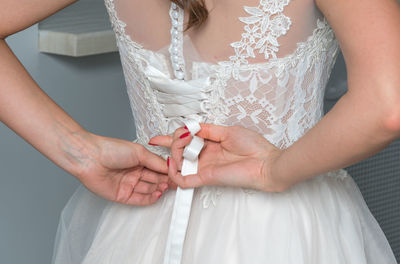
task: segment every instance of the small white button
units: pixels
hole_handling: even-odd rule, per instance
[[[177,63],[173,63],[172,65],[175,71],[179,70],[180,69],[180,65]]]
[[[184,77],[184,73],[181,71],[176,71],[176,76],[177,78],[182,80]]]

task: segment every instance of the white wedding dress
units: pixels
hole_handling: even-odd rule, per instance
[[[170,1],[105,0],[106,5],[116,36],[137,131],[137,143],[166,158],[169,150],[146,144],[152,136],[171,133],[187,119],[225,125],[240,125],[258,132],[279,148],[287,148],[311,129],[323,117],[323,97],[325,88],[338,51],[338,44],[333,31],[312,0],[254,0],[248,1],[236,0],[222,9],[216,5],[205,25],[204,36],[214,36],[214,40],[202,41],[188,31],[182,32],[182,24],[188,15],[172,6],[168,14]],[[240,188],[204,187],[195,189],[183,251],[182,264],[262,264],[345,264],[389,264],[396,263],[393,253],[381,229],[367,207],[357,186],[344,169],[317,176],[282,193],[268,193]],[[162,264],[176,191],[167,191],[156,204],[145,207],[128,206],[106,201],[80,186],[62,212],[53,260],[56,264],[99,264],[103,263],[124,264]],[[164,15],[151,15],[152,10],[166,10]],[[237,17],[223,16],[235,12]],[[185,81],[177,81],[186,74]],[[147,3],[150,7],[142,9]]]

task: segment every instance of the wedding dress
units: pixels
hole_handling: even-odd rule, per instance
[[[166,158],[168,149],[146,144],[152,136],[171,134],[188,119],[223,125],[240,125],[256,131],[277,147],[287,148],[311,129],[323,116],[323,97],[325,88],[338,51],[338,44],[333,31],[312,0],[254,0],[248,1],[236,0],[222,8],[217,6],[210,13],[208,23],[215,25],[202,32],[206,36],[214,36],[214,40],[202,41],[200,37],[182,29],[188,15],[168,1],[151,1],[105,0],[106,5],[116,37],[127,86],[127,90],[136,124],[137,143]],[[338,170],[317,176],[281,193],[267,193],[248,189],[221,187],[203,187],[195,189],[182,255],[182,264],[212,263],[336,264],[349,263],[358,264],[369,263],[377,264],[396,263],[393,253],[381,229],[367,207],[357,186],[345,170]],[[54,263],[83,263],[87,264],[114,263],[119,264],[128,263],[153,264],[163,263],[165,250],[176,191],[166,192],[155,205],[143,207],[128,206],[107,201],[80,187],[70,200],[62,212],[53,259]],[[236,17],[224,16],[224,12],[237,13]],[[166,12],[155,15],[151,11],[164,10],[167,5]]]

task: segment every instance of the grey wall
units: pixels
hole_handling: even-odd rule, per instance
[[[33,148],[0,122],[0,264],[43,264],[50,263],[53,242],[58,222],[59,213],[78,184],[73,177],[54,165]],[[117,137],[130,140],[134,139],[134,128],[118,53],[114,53],[78,58],[42,54],[37,52],[37,25],[8,38],[7,42],[33,77],[46,92],[84,127],[92,132],[107,136]]]
[[[0,263],[15,264],[43,264],[50,263],[53,242],[60,212],[77,185],[77,180],[54,165],[2,124],[0,122]],[[118,54],[116,53],[79,58],[74,58],[42,54],[36,51],[37,27],[34,26],[7,39],[8,43],[28,70],[47,93],[80,123],[90,131],[104,135],[132,140],[134,136],[134,129]],[[400,249],[400,144],[398,140],[382,152],[368,160],[349,168],[352,175],[358,183],[372,211],[382,226],[398,256]],[[339,93],[347,88],[344,82],[346,73],[343,61],[340,56],[329,86],[337,89]],[[337,99],[337,92],[327,94],[330,99],[326,101],[326,112],[330,109]]]

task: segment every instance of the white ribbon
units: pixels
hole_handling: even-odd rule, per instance
[[[151,65],[148,65],[145,69],[145,73],[149,81],[149,83],[156,96],[156,100],[162,105],[161,109],[163,116],[168,118],[185,116],[186,117],[191,115],[205,112],[202,106],[202,101],[206,100],[209,96],[208,94],[211,90],[210,83],[210,77],[196,79],[185,81],[170,78],[164,73]]]
[[[183,248],[187,227],[190,215],[192,201],[194,189],[192,188],[183,190],[178,187],[177,189],[173,211],[169,231],[164,260],[163,264],[180,264],[182,258]],[[199,123],[193,120],[188,120],[184,122],[193,137],[189,145],[186,146],[183,153],[184,158],[181,171],[182,176],[184,176],[197,173],[198,165],[198,156],[204,145],[204,140],[201,138],[194,135],[201,129]]]

